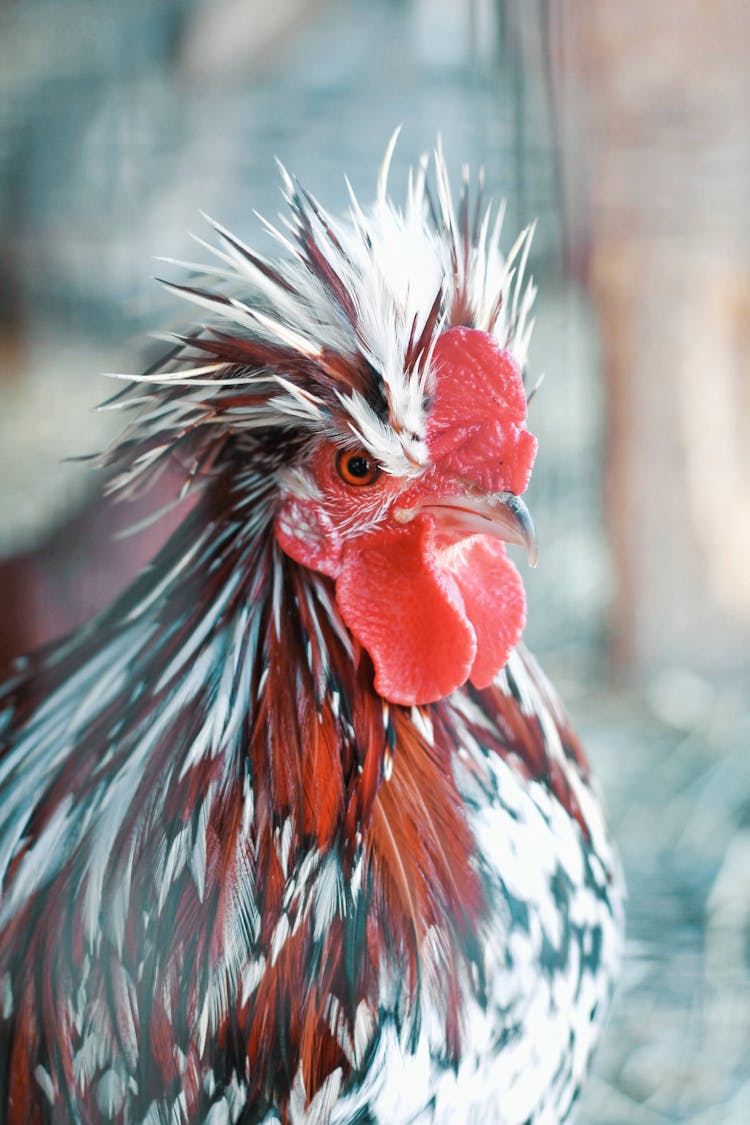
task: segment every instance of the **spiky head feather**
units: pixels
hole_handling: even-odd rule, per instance
[[[278,449],[287,461],[296,444],[303,448],[306,435],[326,433],[335,441],[361,441],[387,471],[400,476],[415,475],[427,463],[426,428],[435,376],[431,361],[436,341],[447,328],[463,325],[492,334],[522,370],[526,361],[535,288],[524,280],[532,228],[523,231],[507,257],[499,249],[504,209],[482,208],[481,187],[472,203],[466,171],[458,207],[455,211],[442,152],[435,153],[435,194],[428,188],[426,160],[410,175],[404,209],[397,208],[387,195],[388,150],[374,207],[365,213],[352,193],[348,217],[334,219],[282,169],[290,216],[282,221],[283,229],[264,223],[285,253],[280,261],[269,261],[214,222],[220,245],[207,247],[221,265],[193,268],[220,285],[166,283],[169,288],[208,314],[204,328],[188,336],[174,337],[174,350],[146,374],[136,377],[117,401],[138,411],[135,421],[102,460],[119,468],[110,490],[129,494],[146,486],[175,452],[187,467],[187,487],[221,464],[225,446],[239,441],[250,459],[256,454],[265,472],[269,450]]]

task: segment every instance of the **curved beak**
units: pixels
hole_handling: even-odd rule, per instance
[[[441,530],[474,534],[484,534],[525,547],[530,566],[535,567],[538,559],[538,545],[532,518],[525,504],[518,495],[508,492],[446,497],[426,497],[412,507],[395,510],[395,516],[400,522],[407,523],[419,513],[430,512]]]

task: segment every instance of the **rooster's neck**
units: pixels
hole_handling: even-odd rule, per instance
[[[153,1002],[152,1023],[174,1019],[178,1003],[196,1015],[184,1032],[199,1056],[229,1025],[244,1028],[260,1073],[273,1076],[278,1060],[263,1057],[284,1041],[312,1091],[332,1068],[357,1064],[330,1029],[335,1009],[348,1026],[373,1020],[382,1000],[411,1005],[418,991],[425,940],[456,967],[475,957],[471,924],[481,908],[482,892],[471,864],[472,842],[452,775],[451,754],[436,710],[391,707],[373,691],[371,664],[340,623],[332,583],[288,560],[274,543],[271,494],[243,522],[235,506],[218,515],[205,504],[194,510],[149,570],[111,610],[75,636],[30,661],[4,695],[7,742],[0,758],[0,939],[27,965],[0,965],[29,989],[13,1002],[34,1012],[34,966],[62,955],[65,975],[83,997],[96,994],[114,964],[124,987]],[[458,1050],[457,968],[435,992],[451,1050]],[[110,1016],[113,1055],[119,1053],[116,1009]],[[42,1032],[59,1039],[54,1007]],[[85,1006],[73,1014],[83,1032],[92,1015]],[[172,1055],[156,1061],[166,1074],[176,1064]],[[61,952],[49,946],[60,931],[67,935]]]
[[[147,573],[98,621],[29,663],[5,692],[0,711],[4,744],[0,761],[0,981],[13,981],[10,1003],[27,1043],[18,1081],[32,1081],[37,1065],[52,1066],[42,1044],[60,1043],[59,1074],[76,1073],[80,1090],[94,1088],[99,1058],[137,1074],[143,1107],[171,1082],[185,1084],[183,1064],[202,1074],[222,1043],[228,1078],[253,1063],[247,1099],[284,1098],[290,1073],[299,1073],[310,1096],[334,1073],[359,1069],[383,1006],[397,1019],[399,1036],[418,1035],[422,1019],[439,1028],[445,1062],[459,1058],[469,996],[482,1000],[490,873],[479,863],[471,817],[482,802],[498,802],[495,762],[502,758],[521,786],[530,778],[583,822],[575,793],[586,793],[575,746],[533,666],[517,653],[496,686],[485,692],[461,691],[441,703],[417,709],[389,705],[374,692],[372,666],[340,622],[332,583],[284,557],[273,539],[273,493],[265,492],[251,505],[207,503],[194,510]],[[53,1001],[39,1008],[40,972],[53,963],[63,983]],[[123,1017],[124,997],[140,1022],[140,1041]],[[95,1027],[98,1054],[85,1051]],[[236,1058],[225,1044],[242,1044]]]

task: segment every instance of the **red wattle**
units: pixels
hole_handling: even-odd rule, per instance
[[[477,649],[475,632],[465,613],[463,599],[451,572],[438,564],[434,543],[434,531],[430,519],[416,518],[409,526],[385,529],[346,546],[342,569],[336,583],[337,602],[347,626],[369,654],[375,667],[375,688],[385,699],[406,705],[436,701],[466,682],[475,660]]]
[[[505,545],[501,542],[482,536],[472,540],[459,555],[460,562],[451,565],[451,571],[460,589],[467,617],[476,633],[477,651],[470,675],[471,682],[479,689],[488,687],[507,660],[513,647],[519,642],[525,622],[526,610],[525,592],[520,575],[506,553]]]

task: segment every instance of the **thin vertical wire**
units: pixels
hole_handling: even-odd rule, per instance
[[[544,95],[549,134],[550,155],[554,197],[559,216],[560,253],[563,270],[572,266],[572,251],[568,218],[568,203],[565,179],[563,172],[561,114],[556,95],[555,68],[553,61],[553,49],[558,57],[558,78],[557,91],[562,87],[566,65],[560,0],[554,0],[557,16],[553,43],[552,14],[553,0],[541,0],[542,64],[544,68]]]

